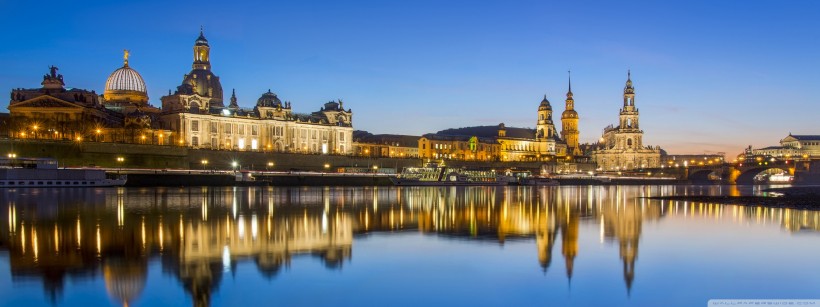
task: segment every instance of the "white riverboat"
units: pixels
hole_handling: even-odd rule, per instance
[[[391,182],[397,186],[489,186],[506,185],[509,183],[503,175],[498,175],[495,171],[489,170],[469,170],[462,168],[445,167],[442,163],[431,162],[423,167],[413,167],[405,168],[399,176],[390,177]]]
[[[0,159],[0,188],[46,187],[101,187],[120,186],[124,185],[127,179],[125,175],[114,175],[108,176],[104,169],[82,168],[59,168],[56,160],[48,158],[11,158],[7,159]]]

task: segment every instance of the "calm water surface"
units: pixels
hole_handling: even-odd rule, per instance
[[[753,187],[638,186],[551,187],[277,188],[203,188],[0,189],[0,306],[133,305],[407,305],[704,306],[710,298],[820,298],[820,212],[646,200],[640,196],[672,194],[731,195],[763,193]]]

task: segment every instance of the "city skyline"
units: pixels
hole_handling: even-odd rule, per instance
[[[627,70],[632,69],[637,106],[641,111],[646,145],[659,145],[670,153],[712,153],[721,151],[732,157],[748,145],[758,147],[775,144],[787,134],[817,134],[810,114],[816,114],[816,75],[818,45],[811,30],[818,25],[807,7],[770,7],[757,3],[745,3],[742,8],[728,4],[690,4],[686,7],[632,4],[624,5],[601,4],[584,8],[529,3],[512,7],[482,3],[437,5],[433,3],[348,5],[331,3],[282,5],[239,4],[218,8],[217,4],[197,3],[204,11],[196,14],[170,15],[191,5],[172,3],[157,11],[154,6],[90,3],[85,7],[67,6],[63,9],[84,9],[83,18],[49,18],[29,3],[6,3],[3,10],[21,12],[0,22],[6,29],[26,18],[37,22],[2,34],[3,41],[14,42],[0,47],[0,88],[37,88],[48,65],[58,65],[68,87],[92,89],[101,94],[108,75],[122,64],[122,49],[131,50],[130,65],[146,79],[151,105],[160,106],[159,98],[175,87],[189,69],[191,45],[202,25],[212,45],[213,72],[222,80],[226,91],[235,87],[240,107],[252,107],[259,96],[269,89],[293,104],[296,112],[308,112],[321,103],[340,98],[356,112],[354,128],[368,132],[419,135],[453,127],[504,124],[517,127],[535,127],[538,104],[545,93],[558,114],[562,110],[567,86],[567,70],[572,70],[575,106],[580,118],[581,143],[597,142],[606,126],[616,123]],[[774,22],[756,23],[762,17]],[[773,115],[770,105],[780,108]]]

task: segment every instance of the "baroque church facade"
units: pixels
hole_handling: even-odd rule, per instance
[[[201,31],[193,47],[194,59],[191,71],[184,76],[182,84],[173,92],[161,98],[161,109],[150,105],[144,80],[138,72],[129,66],[129,51],[125,52],[123,67],[116,70],[107,79],[103,96],[91,91],[67,88],[56,67],[50,67],[50,73],[44,76],[41,88],[12,90],[9,108],[11,120],[9,135],[16,138],[24,138],[135,143],[182,146],[197,148],[329,154],[352,154],[352,109],[345,109],[342,100],[326,102],[318,111],[310,113],[294,113],[290,102],[282,102],[278,96],[269,90],[258,99],[255,107],[251,109],[240,108],[234,92],[227,107],[223,102],[223,89],[219,78],[211,70],[209,43]]]
[[[620,110],[619,125],[611,125],[605,128],[600,141],[592,152],[591,157],[600,170],[607,171],[629,170],[660,167],[661,151],[659,147],[645,146],[642,141],[643,133],[639,124],[639,111],[635,104],[635,94],[630,71],[628,75],[623,95],[623,106]]]

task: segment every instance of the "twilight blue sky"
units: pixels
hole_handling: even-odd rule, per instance
[[[0,1],[0,89],[38,86],[49,65],[58,65],[69,87],[93,89],[101,94],[107,76],[122,64],[122,48],[131,50],[130,64],[145,78],[152,105],[160,105],[159,98],[177,85],[191,68],[193,43],[202,24],[210,42],[213,71],[220,77],[227,94],[234,87],[242,107],[252,107],[259,96],[269,89],[292,103],[296,112],[313,112],[328,100],[340,98],[354,111],[354,128],[376,133],[421,134],[447,128],[504,123],[509,126],[534,127],[540,98],[546,93],[555,111],[554,120],[559,124],[567,86],[567,70],[571,69],[582,142],[597,141],[604,127],[617,121],[627,69],[632,69],[645,144],[660,145],[672,153],[738,153],[746,146],[774,145],[787,134],[820,134],[817,122],[820,105],[820,3],[813,1],[646,1],[300,1],[293,3],[232,1]]]

